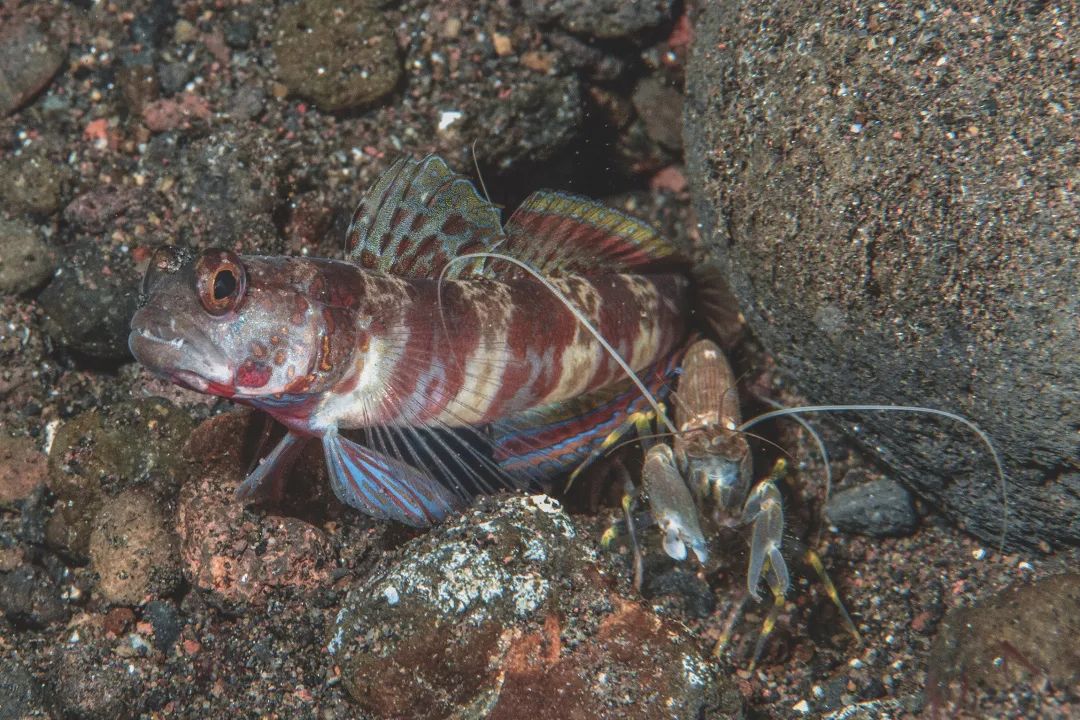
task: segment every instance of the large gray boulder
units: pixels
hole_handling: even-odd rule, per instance
[[[989,433],[1006,459],[1009,481],[1008,542],[1026,545],[1080,543],[1080,357],[1077,262],[1080,221],[1075,193],[1080,176],[1075,114],[1078,98],[1075,68],[1078,46],[1074,6],[1039,3],[1019,8],[947,2],[928,9],[788,1],[775,3],[701,2],[693,22],[695,43],[688,69],[685,129],[689,177],[706,244],[718,258],[750,325],[805,395],[814,402],[915,404],[953,410],[971,418]],[[857,436],[909,485],[960,525],[992,544],[1001,537],[1003,510],[998,481],[984,449],[964,426],[895,414],[859,415]]]

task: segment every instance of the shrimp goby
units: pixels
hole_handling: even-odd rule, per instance
[[[309,441],[322,444],[333,490],[341,501],[373,517],[425,528],[460,510],[475,494],[548,482],[575,465],[606,433],[605,426],[655,389],[672,353],[686,341],[690,283],[678,248],[639,220],[581,197],[554,191],[535,191],[504,224],[496,207],[437,156],[418,160],[403,158],[387,169],[364,196],[348,229],[344,259],[239,255],[228,249],[194,251],[165,245],[153,255],[131,325],[130,350],[147,369],[180,385],[261,409],[287,428],[288,433],[237,490],[241,500],[264,494]],[[602,329],[603,335],[582,331],[581,324]],[[360,431],[362,443],[343,431]],[[632,389],[627,373],[641,384]]]

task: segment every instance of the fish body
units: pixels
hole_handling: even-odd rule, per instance
[[[364,512],[416,525],[430,525],[460,505],[467,493],[449,474],[483,460],[475,451],[428,432],[493,427],[496,459],[511,460],[508,449],[543,435],[545,445],[530,445],[549,461],[552,448],[599,433],[589,410],[602,406],[616,413],[632,402],[632,393],[619,391],[624,371],[567,306],[567,299],[637,372],[649,370],[671,356],[686,334],[690,283],[673,262],[674,251],[638,221],[582,199],[555,193],[537,193],[502,228],[495,208],[436,157],[420,162],[401,160],[382,176],[361,204],[350,228],[348,260],[246,256],[215,248],[199,254],[171,247],[158,249],[144,280],[142,305],[133,318],[129,343],[134,356],[152,371],[195,390],[227,397],[267,412],[289,429],[289,434],[243,485],[240,494],[249,496],[310,438],[321,439],[336,494]],[[531,274],[501,259],[470,256],[492,248],[541,272],[562,298]],[[365,429],[371,442],[365,446],[339,435],[339,429]]]

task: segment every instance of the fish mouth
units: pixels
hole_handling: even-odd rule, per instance
[[[190,323],[185,323],[152,308],[143,308],[136,312],[132,320],[128,341],[129,349],[138,361],[154,373],[198,392],[211,392],[212,386],[224,386],[231,383],[233,375],[230,364],[227,359],[204,332]]]

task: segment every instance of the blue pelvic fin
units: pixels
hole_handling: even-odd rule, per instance
[[[440,521],[463,504],[462,499],[422,470],[364,447],[341,436],[334,431],[322,437],[332,490],[341,501],[375,518],[393,520],[415,527],[428,527]]]
[[[307,444],[308,438],[289,432],[246,478],[242,484],[238,486],[235,492],[236,498],[240,500],[253,500],[267,493],[267,488],[277,482]]]

